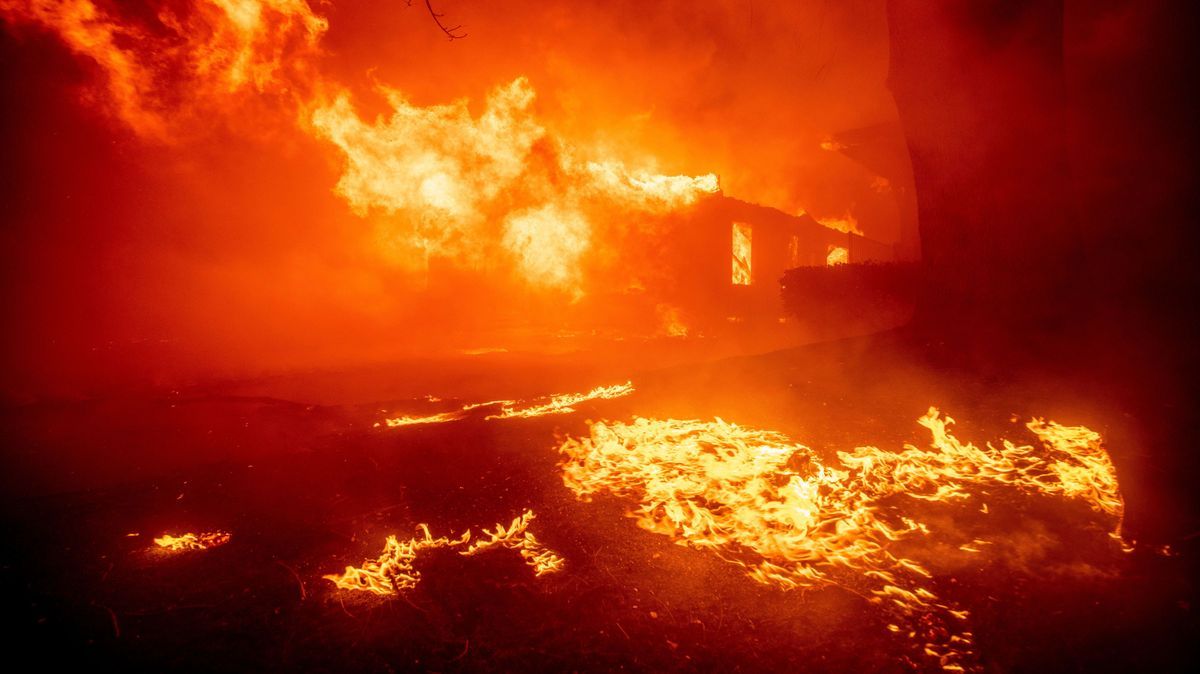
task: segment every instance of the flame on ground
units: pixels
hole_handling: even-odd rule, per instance
[[[584,393],[557,394],[536,400],[522,407],[515,404],[502,404],[500,413],[493,415],[488,415],[487,419],[527,418],[555,414],[563,414],[575,412],[575,405],[586,401],[602,399],[614,399],[631,394],[634,390],[631,380],[625,383],[608,386],[601,386]]]
[[[468,557],[497,546],[517,550],[526,563],[533,569],[537,577],[560,571],[564,568],[565,560],[560,556],[540,543],[532,533],[527,531],[528,525],[535,516],[531,510],[526,510],[523,514],[515,518],[507,528],[498,522],[494,531],[482,530],[488,538],[478,540],[460,554]]]
[[[529,401],[505,400],[495,400],[477,403],[469,403],[462,405],[460,409],[423,416],[404,415],[385,419],[384,424],[390,428],[406,426],[450,422],[466,418],[468,412],[477,409],[494,406],[501,407],[498,413],[486,416],[485,420],[517,418],[529,418],[548,415],[572,413],[576,411],[574,406],[590,400],[613,399],[632,394],[635,389],[630,380],[625,383],[608,386],[598,386],[587,392],[559,394],[540,397]],[[375,428],[382,424],[376,423]]]
[[[1081,500],[1110,524],[1113,538],[1119,539],[1124,506],[1113,465],[1096,432],[1035,419],[1025,425],[1039,440],[1040,448],[1008,442],[980,447],[958,440],[947,427],[954,422],[933,408],[917,421],[933,436],[930,450],[907,445],[899,452],[863,446],[837,455],[837,461],[826,462],[810,449],[777,432],[747,428],[719,420],[708,422],[636,418],[632,423],[593,423],[589,437],[566,440],[561,446],[564,484],[583,499],[602,492],[637,502],[631,516],[646,530],[672,537],[679,544],[712,551],[740,566],[757,582],[786,589],[839,585],[908,616],[918,614],[947,622],[948,637],[919,644],[920,650],[948,672],[974,668],[971,633],[953,626],[967,618],[967,612],[940,600],[930,589],[931,571],[898,551],[898,542],[937,533],[907,515],[895,498],[949,503],[972,500],[975,488],[1000,486],[1033,493]],[[977,539],[961,543],[974,553],[989,541]]]
[[[218,531],[217,532],[187,533],[177,536],[167,534],[153,539],[154,544],[161,550],[172,552],[204,550],[224,545],[231,540],[231,533]]]
[[[361,567],[347,566],[342,574],[323,575],[340,589],[365,591],[381,596],[397,594],[416,587],[422,576],[413,566],[419,554],[426,550],[464,546],[472,537],[469,529],[460,538],[433,537],[427,524],[421,523],[418,527],[420,535],[402,542],[395,535],[387,537],[383,553],[376,560],[366,560]],[[496,546],[517,550],[527,565],[533,569],[536,577],[561,571],[565,564],[563,558],[540,543],[527,529],[530,522],[535,516],[531,510],[526,510],[507,527],[498,523],[494,531],[483,530],[484,537],[459,553],[466,556],[472,556]]]
[[[443,423],[460,419],[464,416],[463,411],[452,411],[422,416],[413,416],[405,415],[397,417],[385,419],[384,423],[390,428],[396,427],[437,423]],[[379,426],[378,422],[375,426]]]
[[[731,282],[735,285],[750,285],[752,281],[752,228],[748,225],[741,223],[733,223],[731,237]]]

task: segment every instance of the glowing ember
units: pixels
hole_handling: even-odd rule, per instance
[[[226,544],[231,540],[231,533],[217,531],[219,532],[193,533],[186,533],[179,536],[175,536],[168,534],[153,539],[158,549],[172,552],[202,550],[213,548]]]
[[[563,558],[540,543],[533,534],[527,531],[529,523],[535,516],[531,510],[526,510],[523,514],[514,519],[506,529],[498,522],[494,531],[483,530],[488,538],[477,541],[460,554],[470,556],[497,546],[517,550],[524,560],[534,571],[537,577],[563,570],[565,562]]]
[[[571,413],[575,411],[574,405],[590,400],[619,398],[630,394],[635,390],[631,382],[604,387],[597,387],[585,393],[557,394],[531,403],[523,407],[518,407],[512,404],[503,404],[500,413],[486,417],[488,419],[525,418],[547,415]]]
[[[732,240],[731,247],[732,267],[731,282],[735,285],[750,285],[752,281],[752,230],[750,226],[742,223],[734,223],[732,227]]]
[[[849,263],[849,253],[847,248],[838,246],[830,246],[826,260],[826,265],[831,266]]]
[[[1034,493],[1082,500],[1111,523],[1113,536],[1119,539],[1123,506],[1113,465],[1093,430],[1034,420],[1025,425],[1040,441],[1041,449],[1007,442],[981,447],[959,441],[947,430],[952,421],[932,408],[918,421],[932,433],[931,450],[907,445],[899,453],[866,446],[838,454],[837,462],[826,463],[813,451],[776,432],[751,429],[724,422],[636,419],[631,423],[594,423],[589,437],[564,441],[563,482],[580,497],[606,492],[638,503],[631,515],[643,529],[673,537],[680,544],[713,551],[744,568],[753,580],[785,589],[839,584],[905,615],[917,614],[950,623],[947,638],[920,644],[920,649],[946,670],[958,672],[972,665],[971,633],[950,626],[968,614],[940,601],[927,585],[931,574],[923,565],[897,552],[897,543],[918,536],[945,535],[906,515],[902,497],[944,503],[972,500],[975,488],[1001,486]],[[988,540],[961,541],[969,552],[981,551]]]
[[[402,542],[395,536],[388,536],[382,555],[375,560],[366,560],[361,567],[347,566],[342,574],[323,575],[340,589],[365,591],[382,596],[393,595],[416,587],[422,577],[413,565],[421,551],[461,546],[472,538],[469,530],[459,538],[433,537],[427,524],[418,525],[421,535]],[[529,523],[535,516],[531,510],[526,510],[507,527],[497,524],[494,531],[483,530],[486,536],[459,554],[471,556],[496,546],[517,550],[538,577],[562,570],[565,560],[541,544],[527,529]]]

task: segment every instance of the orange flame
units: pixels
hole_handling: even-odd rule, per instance
[[[340,589],[366,591],[381,596],[394,595],[417,587],[421,577],[414,564],[419,554],[426,550],[463,546],[471,537],[471,531],[466,531],[460,538],[433,537],[427,524],[418,524],[421,535],[401,542],[394,535],[387,538],[383,553],[377,559],[364,561],[361,567],[347,566],[342,574],[323,575]],[[536,515],[530,510],[526,510],[507,527],[497,523],[495,531],[484,530],[485,537],[459,553],[466,556],[472,556],[495,546],[516,550],[534,571],[536,577],[561,571],[566,563],[561,557],[540,543],[526,528]]]
[[[154,544],[161,550],[173,552],[204,550],[223,545],[231,540],[231,533],[217,531],[219,532],[187,533],[177,536],[167,534],[153,539]]]
[[[847,211],[843,217],[839,218],[815,218],[819,223],[826,227],[840,232],[862,236],[863,232],[859,229],[857,217]]]
[[[708,422],[636,418],[632,423],[594,423],[589,437],[566,440],[561,446],[564,484],[582,498],[603,492],[628,498],[638,503],[631,515],[643,529],[673,537],[680,544],[713,551],[746,569],[752,580],[786,589],[827,585],[847,586],[845,571],[853,571],[867,587],[859,592],[904,614],[940,612],[951,619],[965,619],[968,613],[941,602],[926,585],[931,573],[920,563],[895,552],[898,541],[932,534],[930,527],[905,515],[891,498],[898,496],[941,503],[976,499],[978,487],[1000,486],[1083,501],[1112,524],[1113,537],[1119,539],[1124,506],[1113,465],[1096,432],[1034,419],[1025,426],[1039,439],[1041,449],[1004,441],[1000,446],[964,444],[947,430],[952,421],[933,408],[918,421],[932,433],[931,450],[906,445],[899,453],[866,446],[838,454],[838,461],[827,464],[814,452],[779,433],[746,428],[719,420]],[[962,671],[973,656],[969,631],[954,630],[945,643],[923,643],[922,649],[948,671]],[[988,541],[977,539],[962,543],[975,552]]]

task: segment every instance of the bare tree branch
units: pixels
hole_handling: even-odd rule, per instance
[[[465,38],[468,34],[461,31],[462,27],[461,24],[450,27],[447,27],[441,20],[445,16],[434,10],[430,0],[425,0],[425,4],[431,16],[437,25],[447,36],[451,41],[458,39]],[[409,4],[411,5],[411,0],[409,0]]]

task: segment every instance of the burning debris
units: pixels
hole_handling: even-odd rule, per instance
[[[968,613],[942,600],[930,590],[931,571],[899,550],[899,544],[914,538],[952,536],[916,519],[904,499],[946,504],[978,500],[984,487],[1005,487],[1025,492],[1081,500],[1108,522],[1112,537],[1119,541],[1124,506],[1114,468],[1097,432],[1034,419],[1025,425],[1039,440],[1040,448],[1008,442],[980,447],[958,440],[947,428],[954,422],[933,408],[917,421],[932,434],[931,450],[908,445],[898,452],[863,446],[838,454],[836,462],[828,462],[808,448],[777,432],[746,428],[719,420],[711,422],[636,418],[632,423],[593,423],[590,437],[566,440],[561,446],[564,483],[582,499],[606,492],[638,503],[631,515],[645,530],[673,537],[679,544],[713,552],[741,567],[757,582],[785,589],[838,585],[906,616],[945,621],[945,638],[922,642],[919,649],[949,672],[969,669],[974,658],[970,632],[951,626],[966,620]],[[976,554],[990,541],[976,539],[960,543]]]
[[[425,550],[463,546],[472,538],[469,529],[460,538],[433,537],[427,524],[417,525],[422,535],[401,542],[394,535],[387,538],[383,553],[375,560],[366,560],[361,567],[347,566],[343,573],[322,576],[333,583],[340,589],[365,591],[382,596],[397,594],[416,587],[421,577],[414,565],[419,553]],[[485,536],[458,554],[472,556],[497,546],[518,551],[525,563],[533,569],[536,577],[561,571],[565,563],[561,556],[541,544],[527,528],[536,515],[530,510],[526,510],[506,527],[498,523],[494,531],[482,530]]]
[[[494,406],[501,407],[498,413],[486,416],[485,420],[517,418],[529,418],[548,415],[572,413],[576,411],[574,406],[587,401],[614,399],[631,394],[635,390],[630,380],[623,384],[616,384],[609,386],[599,386],[582,393],[554,394],[533,399],[529,401],[497,400],[478,403],[469,403],[462,405],[460,409],[424,416],[414,416],[406,415],[385,419],[384,423],[390,428],[405,426],[448,422],[463,419],[472,410]]]
[[[176,552],[205,550],[224,545],[231,540],[231,533],[218,531],[217,532],[187,533],[177,536],[169,534],[154,538],[155,549],[168,552]]]

